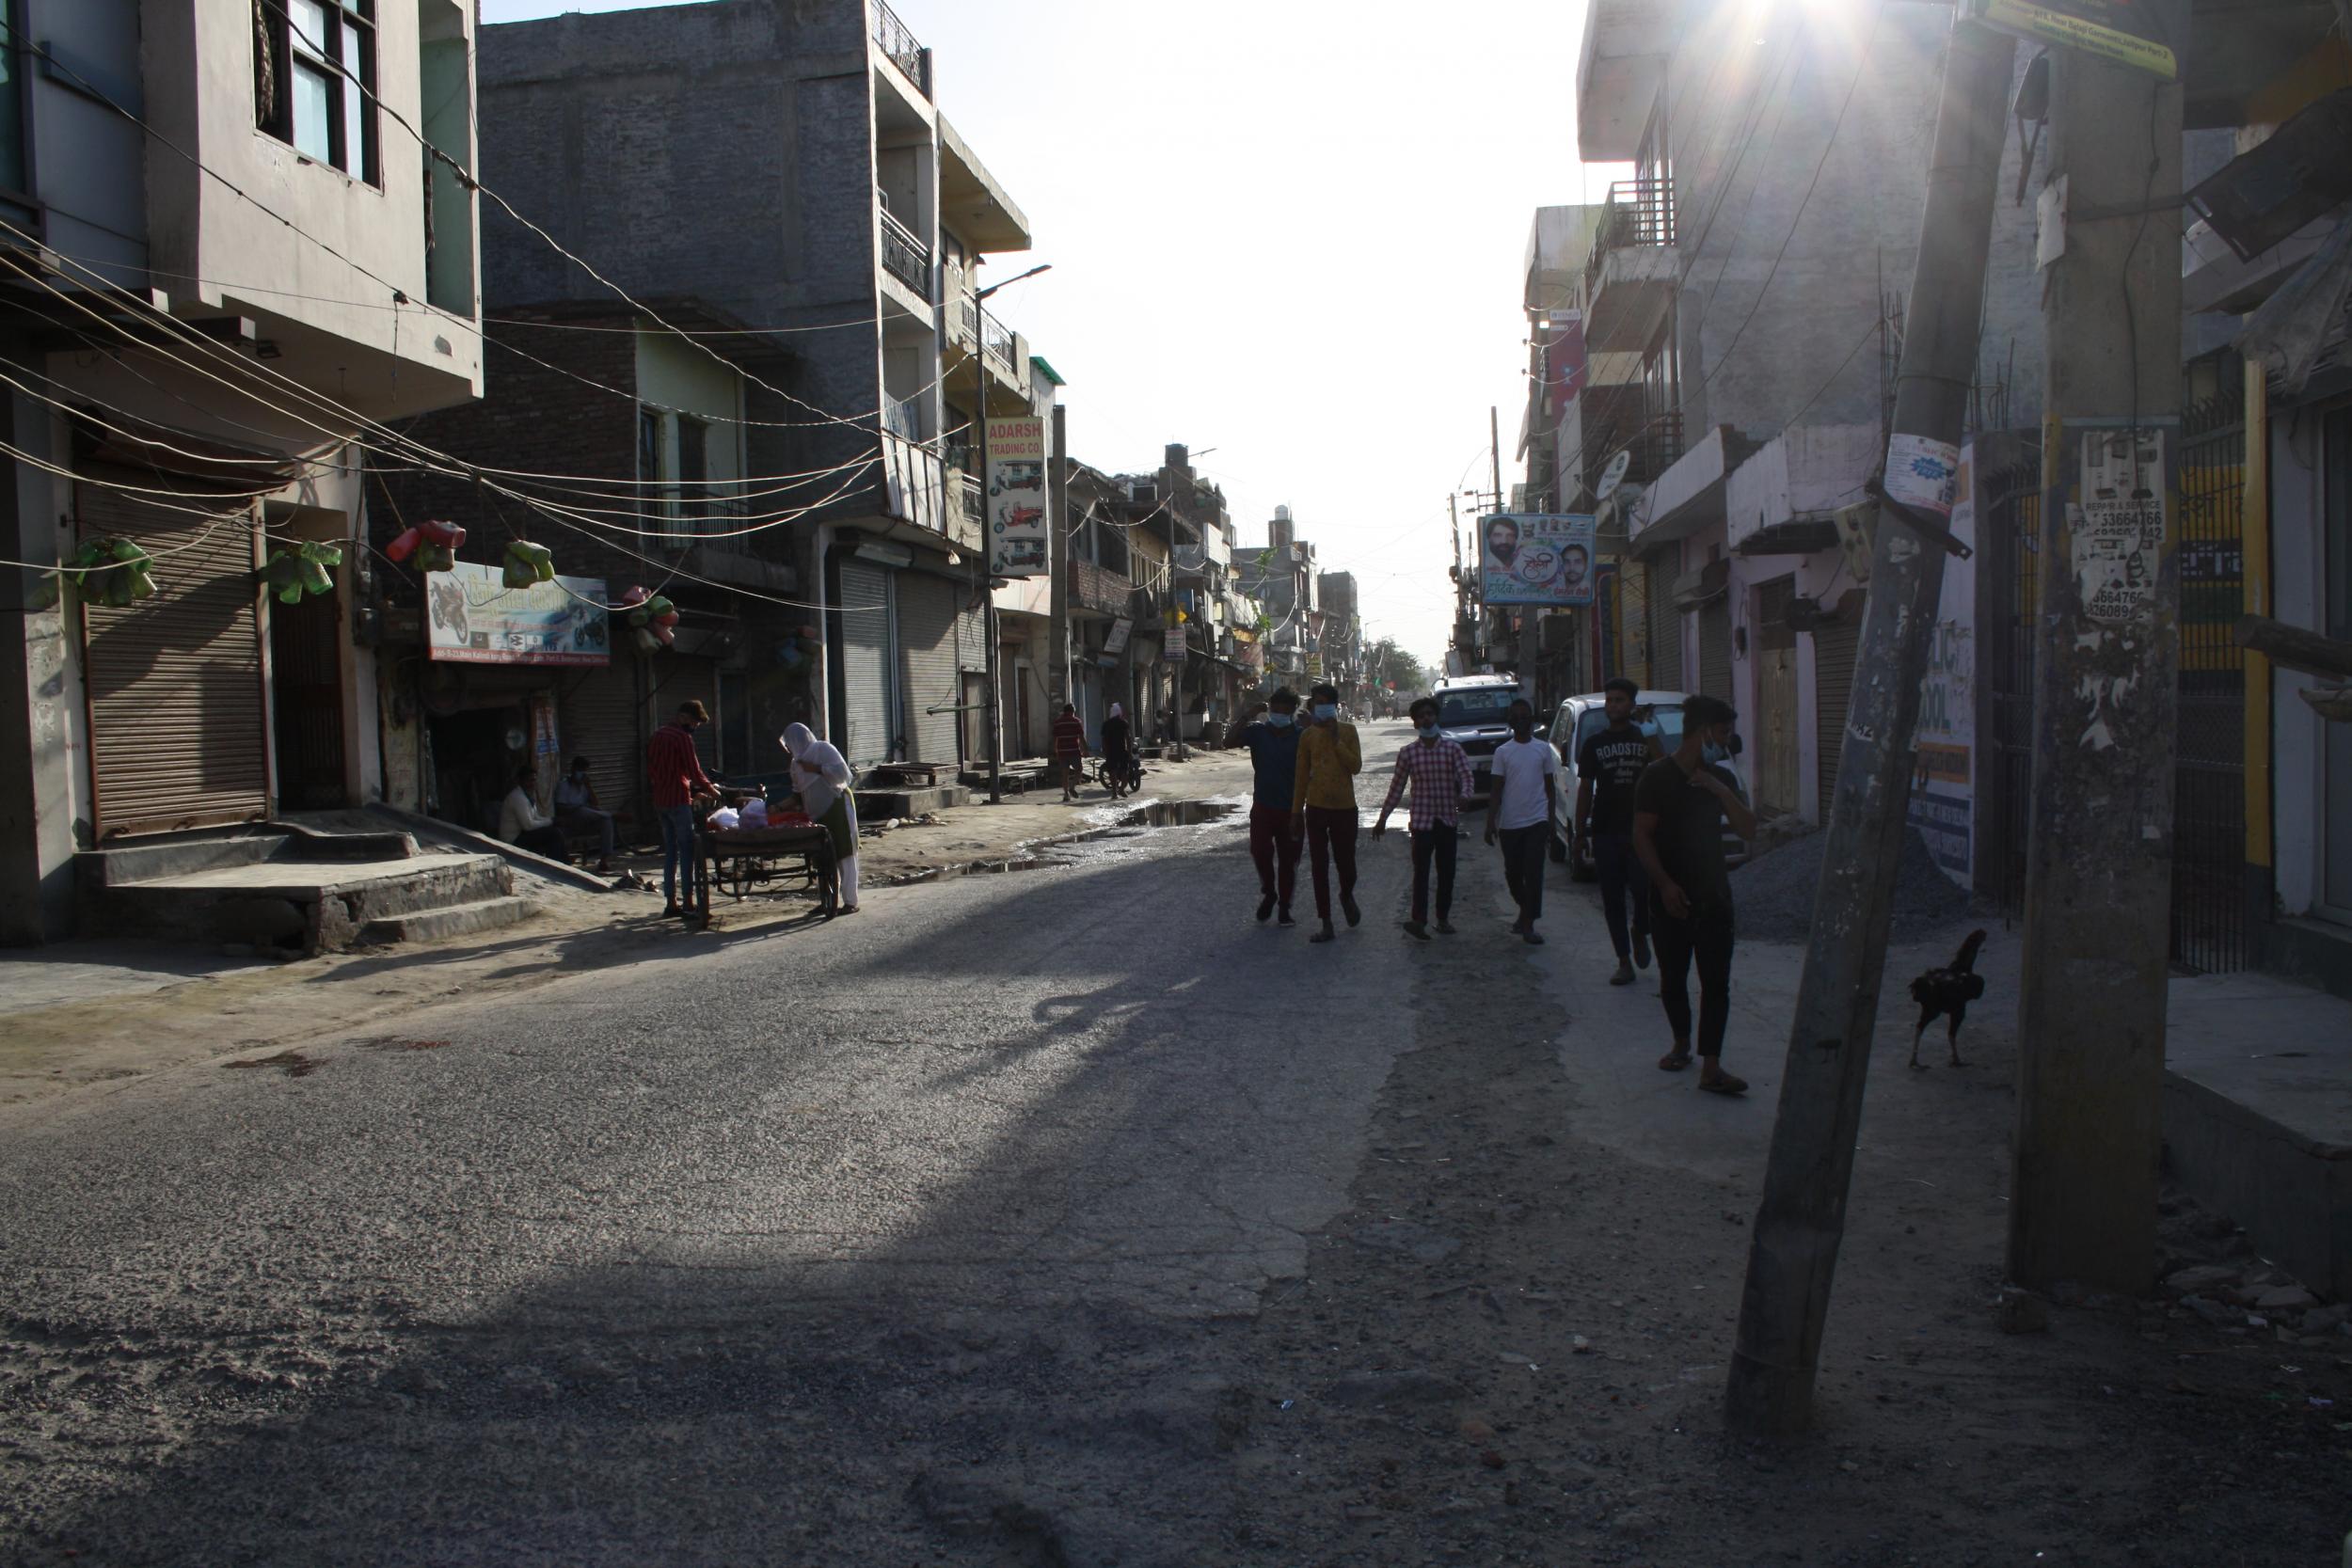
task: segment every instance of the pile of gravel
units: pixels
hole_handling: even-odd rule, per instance
[[[1807,935],[1823,862],[1826,835],[1817,831],[1769,851],[1733,871],[1730,879],[1740,938],[1743,941],[1801,941]],[[1916,829],[1905,830],[1893,902],[1892,942],[1904,942],[1922,939],[1967,913],[1970,895],[1937,866]]]

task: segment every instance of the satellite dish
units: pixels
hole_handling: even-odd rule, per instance
[[[1596,490],[1596,501],[1605,501],[1621,483],[1629,468],[1632,455],[1629,448],[1618,451],[1609,459]]]

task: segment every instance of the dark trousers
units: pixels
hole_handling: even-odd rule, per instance
[[[1650,904],[1647,873],[1632,845],[1630,834],[1592,834],[1592,847],[1601,891],[1606,925],[1614,951],[1620,959],[1630,958],[1629,913],[1631,932],[1647,936],[1650,925]]]
[[[1541,918],[1546,859],[1551,831],[1548,822],[1500,831],[1506,886],[1519,910],[1521,921],[1531,927]]]
[[[1328,870],[1336,865],[1341,900],[1351,899],[1357,878],[1356,849],[1359,821],[1356,809],[1309,807],[1305,809],[1306,832],[1318,918],[1327,924],[1331,919],[1331,901]]]
[[[1287,807],[1254,803],[1248,817],[1250,852],[1258,873],[1263,895],[1276,896],[1282,911],[1292,908],[1297,867],[1304,841],[1293,828],[1292,814]]]
[[[1687,975],[1695,959],[1701,994],[1695,1053],[1709,1058],[1720,1056],[1727,1022],[1729,977],[1734,942],[1733,918],[1728,911],[1694,911],[1689,918],[1675,919],[1654,904],[1650,913],[1652,937],[1659,966],[1661,1001],[1677,1042],[1692,1041],[1692,1012],[1687,991]]]
[[[1442,921],[1450,914],[1456,866],[1457,832],[1454,822],[1440,821],[1426,830],[1415,830],[1410,832],[1412,871],[1411,919],[1416,924],[1423,923],[1429,911],[1430,875],[1434,863],[1436,874],[1436,916]]]
[[[568,850],[563,832],[552,824],[526,830],[519,833],[514,841],[517,847],[548,859],[568,863]]]

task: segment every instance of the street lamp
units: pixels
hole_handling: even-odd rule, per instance
[[[988,509],[985,493],[988,483],[988,388],[986,378],[985,314],[976,308],[1003,288],[1052,269],[1052,263],[1042,263],[973,293],[979,337],[976,365],[978,483],[981,487],[983,581],[987,584],[984,628],[987,694],[989,799],[992,804],[1002,802],[1002,756],[999,629],[994,594],[997,561],[989,534]],[[1058,527],[1060,520],[1050,516],[1051,487],[1048,483],[1048,530]],[[1052,551],[1049,544],[1048,571],[1052,572]]]

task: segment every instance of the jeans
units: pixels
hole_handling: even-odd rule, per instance
[[[656,812],[660,825],[663,861],[663,890],[666,904],[679,903],[676,892],[679,869],[684,868],[688,884],[688,896],[691,898],[695,856],[693,806],[690,803],[670,807],[657,807]]]
[[[1422,925],[1429,911],[1430,875],[1434,863],[1436,874],[1435,915],[1442,922],[1449,916],[1453,898],[1458,838],[1454,822],[1439,821],[1425,830],[1415,830],[1410,832],[1412,871],[1411,921]]]
[[[1498,835],[1502,846],[1506,886],[1519,909],[1521,921],[1530,927],[1541,917],[1546,863],[1552,830],[1548,820],[1521,828],[1502,830]]]
[[[1331,900],[1328,880],[1328,869],[1336,865],[1342,903],[1351,900],[1357,878],[1356,847],[1359,820],[1355,808],[1326,808],[1310,806],[1305,809],[1306,832],[1318,919],[1327,924],[1331,919]]]
[[[1600,886],[1606,925],[1614,951],[1621,960],[1629,959],[1631,953],[1628,919],[1630,912],[1630,933],[1647,936],[1650,926],[1650,906],[1647,875],[1628,833],[1595,834],[1590,839]]]
[[[1248,818],[1250,853],[1257,869],[1262,895],[1276,897],[1280,908],[1287,912],[1293,902],[1298,863],[1304,844],[1292,826],[1292,814],[1286,806],[1253,804]]]
[[[1677,920],[1658,906],[1650,911],[1652,938],[1659,965],[1661,1001],[1677,1044],[1692,1041],[1692,1012],[1687,991],[1687,975],[1694,958],[1698,972],[1700,1001],[1696,1052],[1703,1058],[1719,1058],[1727,1023],[1729,973],[1734,944],[1733,918],[1729,911],[1694,910],[1690,917]]]

